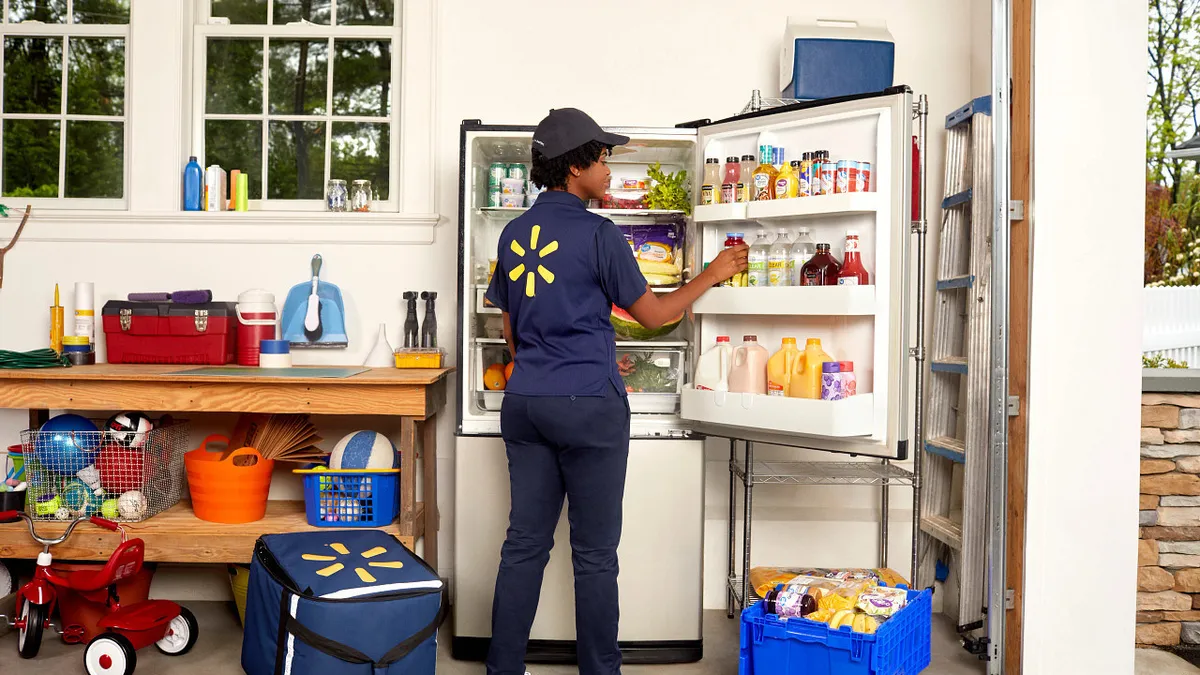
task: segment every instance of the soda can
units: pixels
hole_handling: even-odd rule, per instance
[[[723,183],[721,187],[721,194],[720,203],[735,203],[735,185],[731,183]]]
[[[488,181],[488,185],[489,189],[499,189],[503,179],[508,177],[508,165],[503,163],[492,163],[489,168]]]
[[[528,172],[524,164],[518,163],[512,163],[507,166],[507,178],[526,180],[528,179]]]
[[[836,168],[834,162],[827,159],[823,159],[820,166],[820,195],[827,195],[834,194],[835,186],[835,178]]]
[[[857,162],[857,184],[859,192],[870,192],[871,164],[868,162]]]
[[[850,173],[849,169],[850,161],[846,160],[838,160],[836,164],[836,169],[834,191],[835,194],[846,193],[850,191]]]
[[[848,179],[848,187],[850,192],[859,192],[858,163],[858,162],[852,160],[848,162],[848,170],[849,174]]]
[[[490,189],[488,195],[488,207],[500,207],[502,203],[502,193],[500,189]]]

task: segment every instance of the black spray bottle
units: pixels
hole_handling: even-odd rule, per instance
[[[419,331],[416,304],[418,296],[417,292],[413,291],[408,291],[403,293],[403,297],[407,302],[407,315],[404,323],[403,332],[403,348],[416,348],[419,342]]]
[[[437,296],[437,292],[423,291],[420,296],[425,302],[426,313],[421,327],[420,340],[422,348],[437,348],[437,324],[435,314],[435,301]]]

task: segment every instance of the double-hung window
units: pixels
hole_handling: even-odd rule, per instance
[[[399,136],[397,128],[400,85],[400,3],[392,0],[200,0],[193,45],[193,149],[204,164],[249,173],[249,198],[258,209],[322,209],[328,180],[369,180],[376,200],[372,210],[397,211]]]
[[[95,208],[124,208],[125,202],[127,131],[126,59],[130,16],[130,0],[4,0],[2,10],[2,91],[0,95],[0,192],[8,203],[32,201],[53,207],[84,206]]]

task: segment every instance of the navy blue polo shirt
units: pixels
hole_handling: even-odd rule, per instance
[[[624,395],[625,388],[616,365],[615,334],[609,318],[612,305],[626,309],[646,292],[647,283],[623,234],[611,220],[588,211],[579,198],[565,191],[546,191],[540,195],[532,208],[506,225],[499,241],[496,266],[486,298],[508,314],[516,348],[516,366],[505,392],[533,396],[605,396],[611,385]]]

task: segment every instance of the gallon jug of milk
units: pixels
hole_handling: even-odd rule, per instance
[[[717,336],[715,346],[709,348],[699,357],[693,382],[695,388],[699,390],[722,391],[728,391],[729,387],[728,378],[732,359],[733,347],[728,336]]]
[[[767,362],[769,358],[769,352],[765,348],[758,344],[756,335],[745,335],[743,344],[734,349],[732,365],[729,376],[729,391],[737,393],[748,393],[765,395],[767,391]],[[819,379],[818,381],[818,396],[819,394]]]

